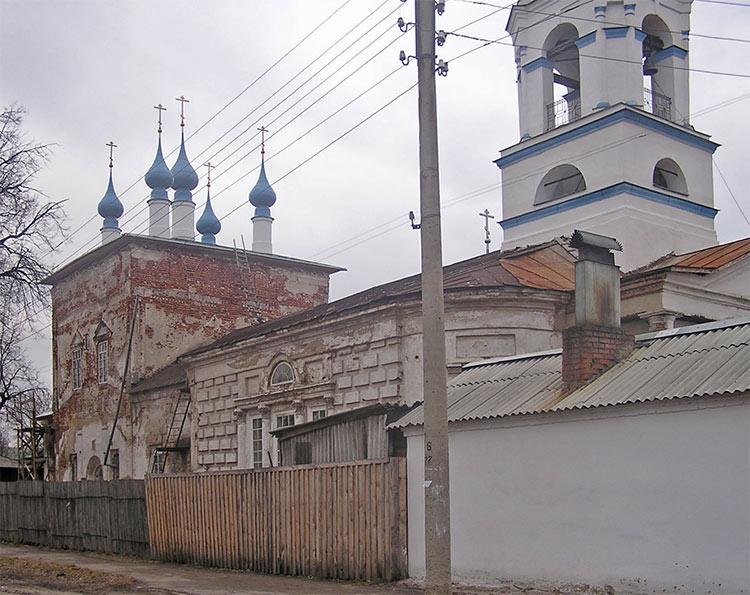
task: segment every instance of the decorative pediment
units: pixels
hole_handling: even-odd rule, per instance
[[[109,339],[112,333],[109,328],[102,319],[98,324],[94,333],[93,337],[95,342],[98,342]]]
[[[73,336],[70,347],[71,350],[80,349],[87,349],[87,336],[82,334],[78,331],[76,331]]]

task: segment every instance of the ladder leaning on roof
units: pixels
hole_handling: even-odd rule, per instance
[[[234,251],[237,266],[241,273],[240,277],[245,303],[248,313],[249,318],[254,320],[252,324],[263,322],[259,304],[257,298],[250,265],[247,255],[247,251],[244,241],[244,236],[241,236],[242,250],[238,249],[235,241],[233,241]]]

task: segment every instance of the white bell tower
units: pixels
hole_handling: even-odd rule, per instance
[[[502,169],[504,250],[540,242],[580,229],[619,238],[624,249],[618,264],[628,271],[671,251],[685,252],[717,244],[714,222],[712,156],[718,145],[689,125],[688,35],[691,0],[576,1],[546,0],[522,0],[513,7],[507,28],[515,45],[521,142],[503,150],[496,164]]]

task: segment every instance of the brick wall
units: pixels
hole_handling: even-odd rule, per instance
[[[592,326],[574,326],[563,332],[563,381],[570,386],[578,386],[590,380],[627,355],[634,348],[634,337],[631,333],[615,328]]]

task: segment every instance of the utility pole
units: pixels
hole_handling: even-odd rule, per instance
[[[421,240],[423,330],[423,393],[424,397],[425,461],[424,468],[426,593],[451,593],[451,557],[447,411],[447,386],[440,207],[435,72],[435,0],[415,0],[416,55],[418,64]]]

